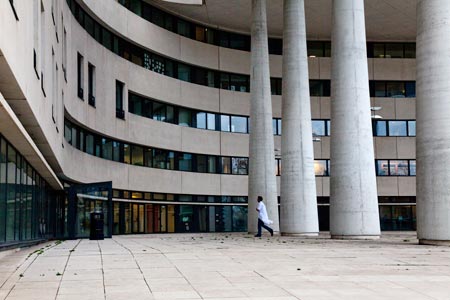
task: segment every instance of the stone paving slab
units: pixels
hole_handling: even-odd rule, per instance
[[[255,238],[247,234],[180,234],[116,236],[102,241],[79,240],[75,241],[51,242],[25,249],[0,253],[0,300],[28,299],[45,300],[99,299],[116,300],[126,299],[161,300],[183,299],[234,300],[323,300],[362,300],[400,299],[417,300],[450,300],[450,247],[419,246],[413,232],[400,233],[384,233],[379,241],[352,241],[330,240],[325,233],[317,238],[266,237]]]

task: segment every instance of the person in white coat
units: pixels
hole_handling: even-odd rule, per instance
[[[265,204],[263,202],[263,197],[259,195],[257,199],[258,203],[256,210],[258,211],[258,231],[255,237],[261,237],[261,232],[263,227],[264,228],[270,232],[271,236],[273,236],[273,229],[266,225],[274,224],[273,223],[273,221],[269,220]]]

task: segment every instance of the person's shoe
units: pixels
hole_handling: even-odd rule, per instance
[[[261,235],[257,234],[255,235],[253,236],[255,237],[261,237]]]
[[[270,231],[271,236],[273,236],[273,232],[274,233],[272,228]]]

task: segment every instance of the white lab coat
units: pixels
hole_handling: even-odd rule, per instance
[[[264,224],[269,225],[273,224],[273,221],[268,218],[268,216],[265,204],[261,201],[258,204],[257,208],[259,212],[258,214],[258,218],[264,222]]]

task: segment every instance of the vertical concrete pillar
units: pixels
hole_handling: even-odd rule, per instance
[[[281,197],[280,218],[280,230],[283,235],[318,235],[318,218],[316,188],[314,169],[314,154],[312,136],[311,116],[307,51],[304,0],[284,0],[283,57],[283,91],[282,114],[283,130],[281,140],[282,167],[280,193]]]
[[[416,184],[417,188],[417,233],[420,244],[443,244],[450,245],[450,100],[450,0],[418,0],[417,5],[417,34],[416,45],[417,79],[417,98],[416,102],[417,128],[416,146],[417,170]]]
[[[269,63],[267,27],[266,6],[266,0],[252,0],[251,52],[250,88],[251,88],[250,136],[249,147],[249,169],[248,188],[249,192],[248,219],[248,232],[256,232],[257,228],[257,215],[256,208],[258,195],[264,196],[264,200],[270,219],[274,221],[272,227],[275,231],[279,231],[279,224],[275,167],[274,144],[274,140],[272,124],[272,110]]]
[[[370,106],[370,101],[364,13],[364,0],[334,0],[332,8],[332,64],[331,87],[331,122],[332,126],[331,143],[330,210],[330,230],[332,238],[349,238],[362,239],[379,238],[380,232],[380,225],[378,205]]]

